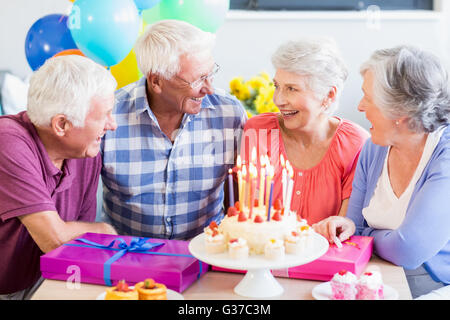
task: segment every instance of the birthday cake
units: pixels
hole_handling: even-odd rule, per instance
[[[262,255],[271,260],[280,260],[287,254],[298,254],[306,250],[312,242],[311,239],[314,232],[304,219],[299,219],[297,213],[290,210],[293,190],[293,169],[287,160],[285,168],[282,156],[283,176],[282,183],[283,199],[272,199],[274,182],[274,168],[269,161],[268,157],[261,157],[259,165],[256,160],[256,150],[252,151],[252,160],[249,164],[249,176],[245,164],[241,165],[240,157],[237,158],[237,175],[239,194],[239,201],[230,200],[230,205],[226,214],[219,225],[214,222],[204,229],[205,235],[205,245],[207,253],[222,253],[228,249],[230,257],[242,259],[250,255]],[[231,171],[229,171],[229,190],[233,190]],[[233,199],[233,192],[230,192],[230,199]]]
[[[297,215],[293,212],[284,213],[277,204],[270,210],[274,213],[270,219],[265,211],[266,210],[255,207],[251,215],[248,210],[238,211],[238,202],[235,207],[230,207],[226,215],[218,226],[214,221],[204,229],[205,235],[205,246],[209,253],[223,253],[228,247],[230,254],[234,257],[238,256],[242,258],[248,255],[235,255],[236,246],[241,250],[248,250],[249,255],[264,255],[271,259],[280,259],[284,257],[284,253],[293,254],[298,254],[307,249],[311,241],[311,237],[314,232],[304,219],[298,220]],[[221,250],[217,250],[219,242]],[[275,254],[275,250],[283,252]],[[210,249],[214,243],[214,250]]]

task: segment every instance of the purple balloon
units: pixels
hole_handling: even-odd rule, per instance
[[[77,49],[77,47],[68,28],[67,24],[68,16],[60,14],[50,14],[39,19],[32,25],[27,34],[25,41],[25,52],[27,60],[32,70],[36,70],[45,63],[46,59],[53,57],[55,54],[68,49]]]

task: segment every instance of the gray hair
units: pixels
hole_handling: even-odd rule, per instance
[[[335,103],[329,106],[326,112],[331,115],[336,109],[338,105],[338,100],[345,81],[348,75],[348,71],[335,42],[331,39],[327,38],[318,38],[312,39],[305,38],[293,41],[289,41],[281,45],[272,56],[272,63],[275,68],[301,75],[306,77],[306,84],[309,89],[313,91],[318,99],[325,99],[333,86],[336,86],[337,95]]]
[[[102,98],[114,94],[117,84],[115,79],[110,72],[100,65],[88,58],[77,55],[68,55],[48,59],[38,70],[34,72],[30,80],[30,84],[28,92],[27,113],[32,123],[37,126],[49,126],[53,117],[58,114],[64,114],[67,118],[76,127],[83,127],[84,125],[86,116],[90,108],[92,98],[98,97]]]
[[[145,77],[150,73],[160,74],[164,79],[170,79],[179,72],[180,68],[179,61],[179,57],[184,54],[192,56],[198,56],[202,53],[207,52],[212,52],[215,41],[215,35],[209,32],[206,32],[184,21],[172,20],[162,20],[148,26],[143,35],[138,38],[134,48],[137,60],[137,65]]]
[[[440,126],[449,122],[450,108],[450,95],[447,72],[437,57],[430,53],[413,46],[403,45],[392,48],[379,50],[374,52],[368,61],[361,65],[360,71],[362,75],[369,70],[373,73],[374,77],[373,91],[375,104],[379,107],[385,116],[393,120],[406,116],[408,120],[408,127],[411,131],[420,132],[432,132]]]

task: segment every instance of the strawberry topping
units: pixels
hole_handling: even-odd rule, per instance
[[[281,210],[282,206],[282,202],[281,199],[276,199],[273,206],[275,210]]]
[[[234,207],[229,207],[227,211],[227,216],[230,217],[234,216],[238,214],[238,209],[237,209]]]
[[[283,220],[282,219],[282,217],[279,210],[278,209],[272,217],[272,220],[279,221]]]
[[[240,212],[238,217],[238,221],[241,222],[243,222],[247,220],[247,218],[244,212]]]
[[[254,219],[255,224],[256,223],[260,223],[264,222],[263,218],[259,215],[256,215]]]

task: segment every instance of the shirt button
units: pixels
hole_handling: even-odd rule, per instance
[[[166,220],[168,222],[172,221],[171,220],[171,217],[167,217]]]
[[[299,171],[298,176],[302,176],[303,174],[304,173],[300,172]]]
[[[297,190],[296,193],[296,195],[300,195],[301,191]]]

